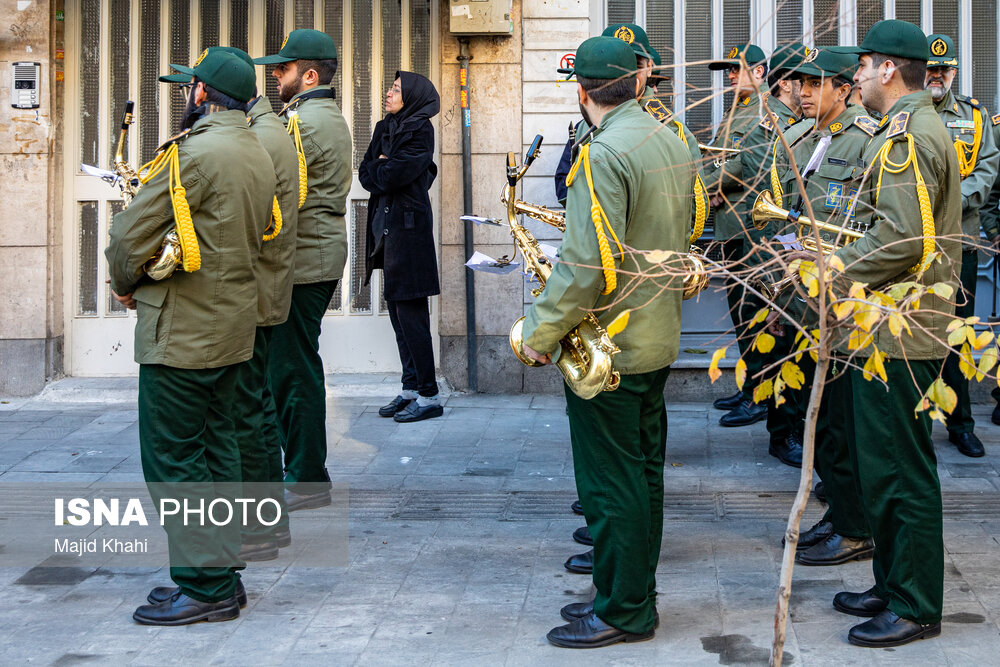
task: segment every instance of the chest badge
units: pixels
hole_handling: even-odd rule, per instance
[[[824,204],[827,208],[834,209],[839,208],[844,191],[844,185],[837,182],[830,182],[827,187],[827,196]]]

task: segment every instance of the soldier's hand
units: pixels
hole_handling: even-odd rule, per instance
[[[713,208],[717,208],[722,205],[725,201],[724,196],[720,194],[716,194],[711,196],[710,203]]]
[[[112,292],[113,297],[128,309],[135,310],[136,308],[136,302],[131,293],[124,295],[119,295],[113,291]]]
[[[783,337],[785,331],[784,324],[779,321],[779,313],[775,311],[771,311],[768,315],[765,321],[765,329],[771,334],[777,337]]]
[[[543,355],[533,349],[526,344],[522,343],[522,349],[526,357],[544,365],[548,365],[552,363],[551,356],[550,354],[545,354]]]

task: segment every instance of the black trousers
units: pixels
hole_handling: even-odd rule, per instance
[[[417,391],[419,395],[429,397],[437,395],[438,391],[435,374],[435,366],[430,328],[429,306],[427,297],[409,300],[386,300],[391,323],[395,333],[402,369],[402,389]]]

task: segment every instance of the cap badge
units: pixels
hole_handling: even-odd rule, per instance
[[[737,57],[739,53],[739,51],[738,47],[734,46],[730,51],[728,55],[728,58],[732,59]]]
[[[284,48],[287,43],[289,35],[286,35],[279,49],[279,51]]]
[[[947,52],[947,45],[945,41],[940,38],[936,38],[930,46],[930,50],[932,54],[939,57],[945,55]]]
[[[815,61],[818,56],[819,52],[818,48],[811,49],[806,48],[805,52],[805,56],[802,62],[807,63]]]
[[[635,38],[635,34],[631,29],[626,26],[620,26],[615,32],[613,36],[624,41],[629,44],[632,44]]]
[[[202,52],[196,60],[193,66],[196,67],[203,61],[206,56],[208,52],[208,50],[206,49],[202,51]]]

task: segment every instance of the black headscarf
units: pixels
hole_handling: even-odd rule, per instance
[[[398,113],[386,115],[387,130],[383,136],[381,152],[390,157],[390,151],[395,135],[408,125],[415,124],[428,120],[440,112],[440,96],[429,79],[417,73],[405,71],[397,71],[395,77],[400,79],[401,94],[403,102],[403,107]]]

